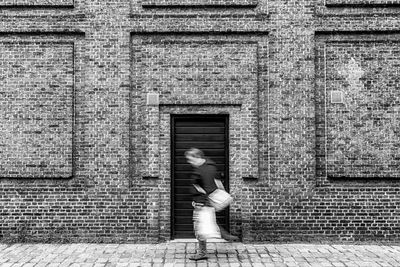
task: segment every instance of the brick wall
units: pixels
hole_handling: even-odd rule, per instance
[[[145,0],[141,2],[142,6],[149,7],[177,7],[175,6],[182,7],[186,7],[190,6],[194,7],[205,6],[217,6],[219,7],[232,6],[236,7],[241,6],[256,6],[258,2],[257,0],[186,0],[182,1],[172,0]]]
[[[34,7],[41,6],[39,7],[58,6],[73,6],[74,4],[74,0],[52,0],[48,1],[38,0],[31,1],[33,0],[1,0],[0,2],[0,6],[9,7],[19,7],[23,6]]]
[[[325,171],[325,176],[332,177],[395,178],[399,177],[398,168],[398,161],[400,153],[399,142],[399,97],[397,93],[398,81],[396,70],[399,58],[398,52],[395,47],[397,43],[396,39],[397,35],[376,36],[371,34],[367,35],[349,35],[333,38],[322,38],[318,59],[317,71],[321,77],[320,82],[325,88],[318,87],[317,101],[321,107],[316,114],[320,131],[316,133],[322,137],[317,141],[320,145],[320,164],[317,168]],[[343,100],[339,103],[332,103],[332,92],[342,95]]]
[[[399,237],[399,115],[398,72],[400,56],[397,47],[399,36],[396,26],[399,22],[397,4],[390,1],[269,1],[265,0],[195,1],[144,0],[140,1],[0,1],[0,81],[0,154],[0,241],[105,242],[154,242],[170,239],[171,165],[170,114],[229,114],[229,157],[230,189],[237,199],[230,209],[231,232],[241,235],[245,242],[319,240],[352,241],[396,241]],[[147,93],[159,93],[160,105],[146,106]],[[332,103],[331,95],[342,96],[342,101]]]
[[[2,177],[24,178],[31,177],[72,177],[72,171],[73,91],[73,43],[41,42],[32,42],[26,41],[10,41],[2,42],[0,50],[2,66],[1,71],[3,77],[2,92],[3,96],[1,106],[2,114],[1,127],[2,131],[1,172]]]

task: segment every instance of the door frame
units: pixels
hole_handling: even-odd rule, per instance
[[[175,123],[176,119],[193,118],[219,118],[224,119],[225,131],[224,141],[225,164],[226,164],[224,176],[225,185],[225,189],[229,192],[230,188],[229,169],[230,171],[229,160],[229,114],[171,114],[170,119],[170,138],[171,164],[170,169],[171,173],[170,190],[171,191],[170,198],[171,199],[170,204],[170,223],[171,227],[170,232],[170,239],[173,240],[175,235],[175,227],[174,216],[175,212],[174,207],[174,179],[175,175],[174,171],[175,157]],[[226,225],[228,231],[230,228],[230,213],[229,208],[225,210],[226,214]]]

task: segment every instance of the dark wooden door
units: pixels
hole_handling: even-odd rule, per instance
[[[172,157],[172,186],[171,190],[172,206],[171,222],[172,228],[172,239],[181,238],[194,238],[192,215],[193,213],[191,189],[192,185],[190,178],[192,167],[186,161],[184,154],[185,151],[193,147],[201,149],[206,154],[204,155],[216,162],[218,171],[223,180],[226,189],[229,190],[228,163],[228,116],[220,115],[177,115],[172,117],[171,125]],[[216,214],[218,223],[226,229],[229,229],[229,211],[225,210]]]

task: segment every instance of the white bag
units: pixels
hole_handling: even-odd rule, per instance
[[[217,189],[211,193],[208,197],[210,201],[210,204],[214,207],[216,211],[220,211],[224,209],[230,205],[233,201],[233,198],[229,193],[222,189]]]
[[[193,218],[194,220],[194,225],[196,237],[200,240],[204,240],[212,238],[221,238],[221,236],[219,228],[216,222],[215,210],[213,207],[203,206],[203,207],[195,209]]]
[[[233,197],[227,192],[226,192],[222,183],[219,179],[215,179],[215,184],[217,185],[217,189],[210,194],[209,194],[208,198],[210,202],[210,204],[214,207],[216,211],[220,211],[224,209],[230,205],[233,201]],[[206,194],[205,190],[203,188],[196,184],[192,185],[195,187],[197,191],[201,193]]]

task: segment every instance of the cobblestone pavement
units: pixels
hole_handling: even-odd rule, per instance
[[[335,266],[400,266],[400,246],[358,245],[331,245],[309,244],[254,244],[232,243],[208,243],[208,249],[209,259],[196,262],[189,260],[189,256],[195,251],[196,242],[182,243],[169,242],[158,244],[23,244],[0,244],[0,267],[17,266],[142,266],[235,266],[314,266],[320,267]]]

